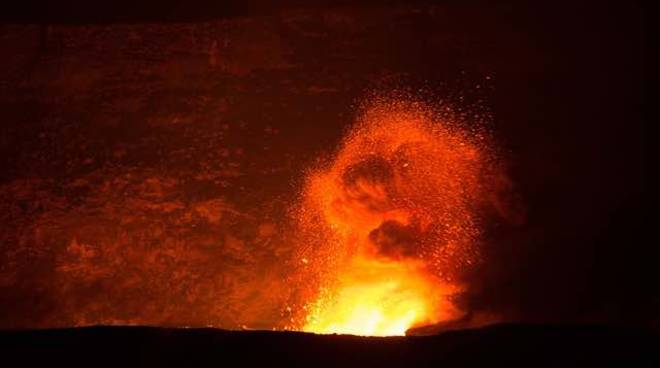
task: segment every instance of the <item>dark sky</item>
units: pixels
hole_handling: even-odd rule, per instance
[[[11,208],[2,232],[4,272],[1,314],[2,325],[40,325],[60,311],[84,309],[91,317],[114,313],[95,308],[95,288],[114,290],[97,277],[94,282],[76,281],[90,296],[66,306],[57,297],[70,292],[64,283],[43,287],[41,281],[60,271],[58,251],[75,235],[90,242],[106,235],[102,223],[113,217],[105,212],[102,220],[87,212],[97,195],[108,201],[114,194],[103,194],[99,183],[118,172],[175,172],[178,178],[203,169],[207,150],[216,143],[207,133],[225,125],[221,122],[190,126],[158,122],[186,115],[202,119],[220,113],[229,121],[228,135],[218,138],[238,163],[210,169],[243,172],[240,176],[181,182],[184,203],[208,203],[219,195],[247,217],[255,203],[276,219],[278,203],[292,197],[291,183],[309,160],[302,159],[333,148],[350,118],[356,98],[391,77],[410,88],[422,87],[438,97],[486,107],[493,114],[492,130],[509,161],[512,180],[527,214],[524,225],[495,227],[488,232],[487,264],[470,275],[475,289],[466,302],[475,310],[491,310],[515,320],[570,321],[657,324],[660,307],[646,216],[644,118],[644,10],[634,2],[564,1],[487,4],[475,1],[374,2],[323,2],[313,6],[292,1],[274,8],[265,1],[237,2],[207,1],[62,1],[43,4],[29,0],[2,13],[3,54],[8,56],[2,77],[2,207]],[[233,56],[220,70],[198,71],[207,58],[185,48],[212,40],[218,33],[232,42],[228,52]],[[16,249],[46,241],[32,234],[46,218],[56,225],[43,231],[61,236],[41,257],[39,251],[19,253]],[[243,227],[240,218],[224,225],[241,241],[256,241],[255,224]],[[158,66],[180,76],[162,81],[146,75]],[[335,9],[349,18],[343,26],[316,25],[334,16]],[[201,101],[220,99],[213,113],[185,98],[195,95]],[[75,185],[59,177],[84,178],[91,190],[73,193]],[[119,97],[134,94],[149,96],[135,107]],[[23,184],[34,177],[53,178],[46,184]],[[205,26],[198,22],[228,20],[229,26]],[[189,22],[189,27],[171,28],[158,23]],[[139,45],[134,54],[121,48],[124,42]],[[173,153],[196,147],[188,159]],[[266,175],[273,184],[264,189],[258,175]],[[232,22],[240,22],[246,31],[232,33]],[[178,40],[185,31],[193,34],[196,41]],[[270,140],[264,133],[273,127],[280,134]],[[94,112],[107,101],[106,116]],[[265,145],[271,146],[269,154],[254,153]],[[311,84],[330,93],[309,92]],[[84,70],[81,79],[69,79],[78,70]],[[222,82],[205,85],[208,75]],[[164,85],[167,93],[148,95]],[[176,239],[201,236],[175,233]],[[118,30],[127,21],[135,28]],[[137,117],[151,124],[136,126]],[[139,318],[130,313],[116,319]],[[103,58],[117,67],[108,70]],[[48,200],[35,200],[46,191]],[[44,208],[29,210],[38,201]]]

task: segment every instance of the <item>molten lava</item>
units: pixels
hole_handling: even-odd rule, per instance
[[[478,260],[479,207],[489,199],[487,183],[493,171],[494,160],[482,130],[475,127],[468,128],[448,114],[438,114],[422,104],[381,99],[365,108],[359,120],[347,134],[337,153],[308,173],[300,205],[295,212],[305,243],[300,252],[301,283],[305,283],[308,303],[303,306],[305,316],[301,330],[318,333],[343,333],[361,335],[404,335],[408,328],[454,320],[465,314],[454,302],[465,288],[459,280],[466,268]]]
[[[461,313],[446,302],[445,297],[452,293],[424,270],[424,263],[412,261],[397,262],[371,259],[356,256],[346,268],[338,273],[338,288],[328,295],[321,296],[315,303],[304,330],[319,333],[338,333],[379,336],[404,335],[407,329],[417,324],[431,324],[454,318]]]

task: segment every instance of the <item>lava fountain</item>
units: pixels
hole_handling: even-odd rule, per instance
[[[302,330],[317,333],[339,333],[376,336],[403,335],[412,327],[448,322],[462,317],[465,313],[455,301],[466,288],[461,281],[461,273],[480,259],[478,250],[480,209],[490,196],[488,184],[496,166],[487,136],[481,128],[465,128],[466,124],[446,113],[441,114],[424,104],[390,99],[379,99],[364,107],[356,124],[349,130],[335,153],[308,172],[299,205],[294,212],[305,241],[296,258],[301,270],[299,282],[305,284],[306,292]]]

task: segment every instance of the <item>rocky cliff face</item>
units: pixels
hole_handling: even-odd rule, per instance
[[[1,129],[0,238],[2,245],[0,279],[2,306],[0,326],[50,326],[111,323],[271,328],[287,323],[285,307],[287,294],[278,283],[288,271],[270,265],[286,260],[292,246],[286,235],[286,211],[304,167],[323,151],[330,150],[351,117],[356,98],[372,85],[412,75],[414,68],[435,68],[439,59],[444,67],[441,73],[480,72],[464,41],[428,26],[447,16],[442,8],[418,7],[287,11],[268,16],[239,17],[207,22],[86,25],[5,25],[0,28],[0,103],[4,122]],[[429,48],[454,55],[450,58],[423,59]]]

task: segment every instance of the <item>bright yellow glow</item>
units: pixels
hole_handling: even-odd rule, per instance
[[[433,279],[415,262],[395,262],[384,260],[376,260],[359,257],[354,259],[349,268],[342,273],[336,291],[329,295],[321,296],[312,307],[304,331],[327,334],[331,333],[373,336],[386,336],[405,335],[406,330],[417,325],[432,323],[449,317],[445,314],[456,312],[454,308],[448,308],[442,303],[444,290],[441,284],[432,283]]]
[[[403,335],[411,328],[456,320],[465,314],[453,303],[464,288],[460,283],[462,273],[479,259],[478,242],[480,232],[477,209],[491,201],[495,195],[487,185],[494,176],[487,136],[473,126],[466,130],[448,115],[440,116],[423,105],[395,100],[375,101],[367,108],[343,140],[338,150],[308,172],[300,204],[295,213],[305,241],[298,254],[304,309],[294,328],[310,332],[382,336]]]

